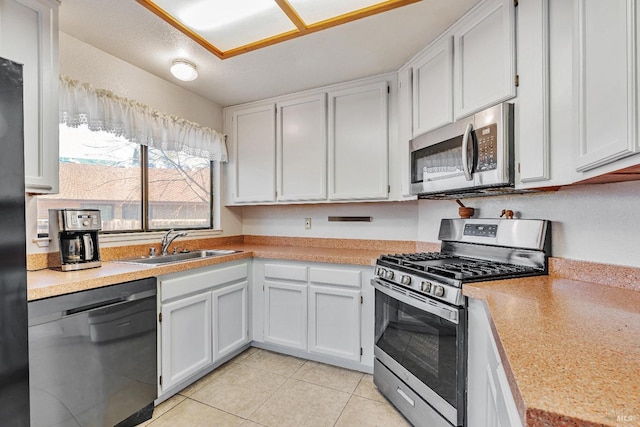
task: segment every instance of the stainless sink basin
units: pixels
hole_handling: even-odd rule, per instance
[[[124,259],[113,261],[115,262],[131,264],[154,265],[162,265],[172,263],[199,259],[234,254],[242,251],[232,250],[210,249],[208,250],[199,250],[183,253],[172,254],[161,256],[144,256]]]

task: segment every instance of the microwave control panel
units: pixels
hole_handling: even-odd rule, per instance
[[[477,166],[476,170],[480,172],[494,170],[497,168],[497,160],[498,156],[497,149],[497,124],[494,123],[475,130],[478,152]]]

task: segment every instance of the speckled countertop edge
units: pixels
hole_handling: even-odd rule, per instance
[[[106,261],[98,268],[69,272],[63,272],[58,269],[45,269],[27,272],[27,299],[31,301],[144,278],[163,275],[242,259],[255,258],[270,258],[283,260],[340,264],[372,266],[380,255],[389,252],[382,249],[373,250],[342,248],[332,248],[243,244],[232,244],[224,246],[217,246],[221,249],[231,249],[241,251],[235,254],[168,264],[160,266],[150,266],[120,263],[116,261]]]

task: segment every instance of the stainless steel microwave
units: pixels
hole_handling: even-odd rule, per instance
[[[506,187],[513,187],[514,181],[513,143],[514,137],[514,106],[509,103],[503,103],[417,137],[410,142],[411,184],[410,188],[411,194],[427,198],[431,195],[443,195],[467,193],[480,193],[499,190]]]

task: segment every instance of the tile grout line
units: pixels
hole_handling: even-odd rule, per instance
[[[288,381],[289,380],[293,378],[293,375],[299,371],[308,361],[305,360],[295,372],[289,377],[287,377],[283,375],[286,379],[283,383],[278,386],[256,409],[250,414],[246,420],[253,422],[256,422],[252,420],[249,418],[254,415],[258,410],[264,406],[266,402],[282,388]],[[267,369],[260,369],[270,373]],[[248,366],[250,365],[246,365],[244,366]],[[275,374],[278,375],[280,374]]]

